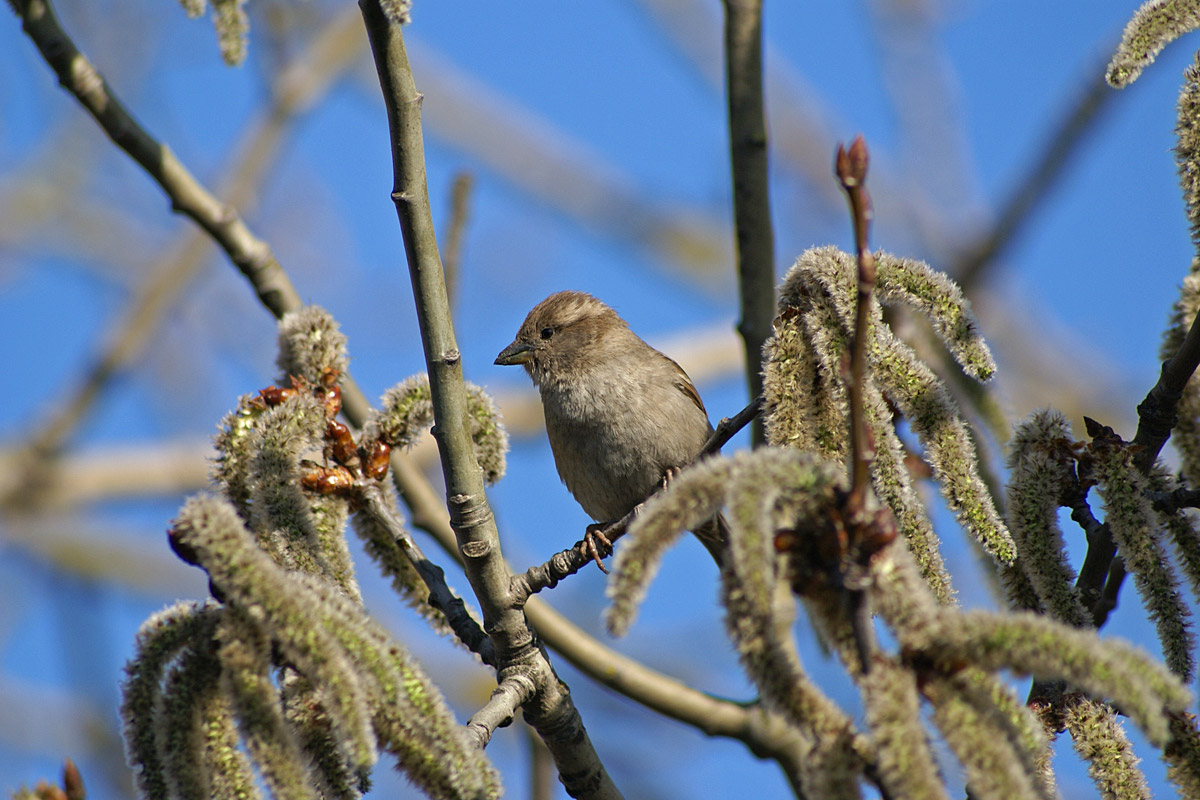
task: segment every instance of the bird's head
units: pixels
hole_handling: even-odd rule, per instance
[[[592,366],[603,362],[611,348],[620,348],[620,336],[629,333],[627,325],[612,308],[589,294],[571,291],[564,291],[550,295],[531,310],[521,326],[514,341],[500,352],[494,362],[498,365],[523,365],[535,384],[541,387],[577,376]]]

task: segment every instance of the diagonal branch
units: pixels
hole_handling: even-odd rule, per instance
[[[544,589],[552,589],[562,580],[575,574],[594,560],[591,552],[584,547],[585,540],[581,540],[571,548],[558,552],[545,563],[530,568],[520,575],[514,575],[510,591],[518,603]],[[748,424],[759,416],[765,402],[763,395],[759,396],[732,417],[722,418],[696,458],[696,462],[719,452],[721,447]],[[649,498],[620,519],[609,523],[599,532],[610,544],[624,535]]]
[[[42,456],[57,452],[112,378],[136,359],[169,309],[202,266],[208,253],[209,236],[190,228],[160,263],[128,306],[125,316],[114,325],[82,380],[44,425],[31,435],[23,449],[31,463],[17,467],[26,484],[39,484],[47,477],[38,471]],[[310,107],[357,59],[363,48],[357,13],[346,12],[325,27],[283,71],[274,85],[269,106],[248,126],[238,153],[226,173],[224,215],[230,216],[229,208],[244,208],[253,201],[264,174],[274,165],[281,140],[295,116]],[[114,141],[131,141],[133,149],[123,146],[129,154],[150,152],[157,145],[124,110],[102,78],[70,42],[47,1],[41,9],[33,2],[21,7],[26,30],[42,52],[75,52],[67,63],[68,74],[59,73],[60,82],[80,99]],[[198,214],[212,208],[208,202],[195,202],[207,193],[197,185],[180,198],[171,192],[188,183],[185,179],[169,184],[160,181],[176,209],[185,209],[191,203]],[[162,175],[175,174],[190,177],[184,168],[167,166]],[[21,490],[3,492],[12,498],[27,497]],[[163,145],[160,151],[171,161],[170,151]],[[161,176],[139,160],[157,180]],[[52,64],[58,72],[64,66]]]
[[[49,0],[13,0],[13,5],[21,19],[23,29],[55,72],[61,85],[76,97],[114,142],[150,174],[168,196],[173,211],[187,215],[210,235],[222,248],[255,289],[261,302],[279,318],[290,308],[300,307],[299,298],[268,245],[251,232],[234,208],[220,201],[201,185],[167,147],[150,136],[124,107],[95,67],[79,50],[63,30]]]

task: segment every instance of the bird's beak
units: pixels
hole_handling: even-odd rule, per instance
[[[534,348],[531,344],[525,343],[519,343],[515,341],[499,353],[494,362],[497,365],[513,365],[524,364],[529,361],[532,356]]]

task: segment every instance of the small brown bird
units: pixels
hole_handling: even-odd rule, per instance
[[[496,365],[523,365],[541,394],[547,432],[559,476],[586,513],[599,523],[620,519],[662,486],[671,473],[693,462],[713,431],[701,398],[691,380],[678,364],[644,342],[611,307],[586,293],[565,291],[549,296],[530,311],[512,343],[497,355]],[[720,565],[725,533],[719,517],[695,532]],[[597,528],[591,527],[586,545],[600,565],[592,537]]]

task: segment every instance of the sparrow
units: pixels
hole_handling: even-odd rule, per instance
[[[619,520],[663,486],[672,474],[694,461],[713,432],[701,397],[685,371],[674,361],[643,341],[609,305],[586,293],[565,290],[551,295],[531,309],[514,339],[494,360],[497,365],[522,365],[540,392],[547,432],[559,477],[586,513],[599,524]],[[719,516],[695,531],[720,566],[727,532]],[[583,545],[603,571],[593,536],[611,549],[600,525],[590,526]]]

